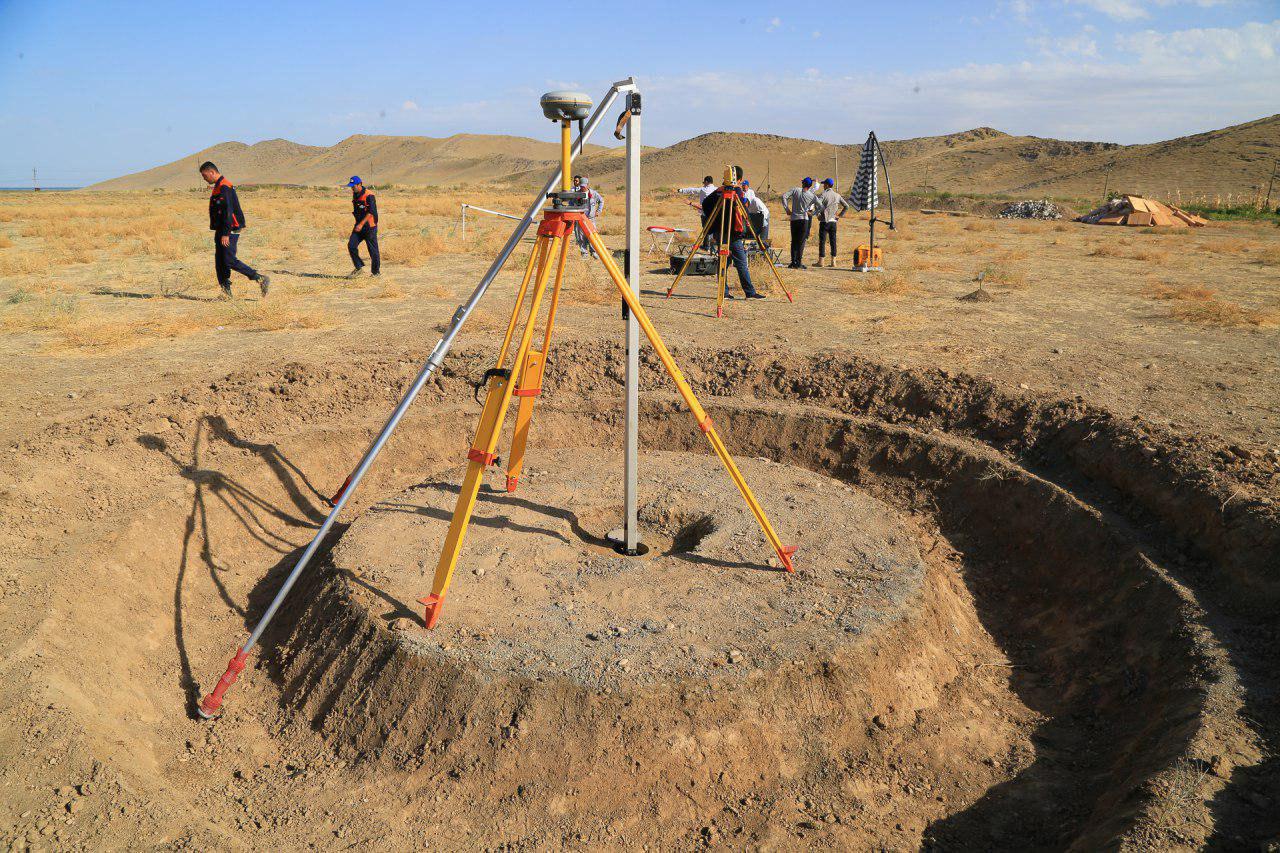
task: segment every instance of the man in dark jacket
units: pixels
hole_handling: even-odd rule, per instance
[[[362,241],[368,245],[372,275],[376,276],[380,275],[380,253],[378,243],[378,215],[375,195],[365,188],[359,176],[352,176],[347,186],[352,190],[353,210],[355,224],[348,242],[349,253],[354,267],[352,276],[359,274],[364,266],[359,254],[359,246]]]
[[[722,231],[724,216],[729,218],[729,243],[727,250],[737,271],[740,283],[748,299],[761,299],[766,298],[754,289],[750,275],[744,241],[746,226],[742,207],[735,203],[743,201],[743,190],[726,179],[726,183],[707,196],[702,203],[703,214],[710,224],[709,232],[717,241]],[[734,298],[728,291],[728,283],[726,278],[724,298]],[[716,207],[723,197],[724,202],[717,217]],[[721,246],[720,251],[725,252],[727,247]]]
[[[231,270],[236,271],[258,284],[262,295],[266,297],[269,287],[269,277],[260,274],[237,258],[237,247],[240,231],[245,225],[245,218],[235,190],[212,162],[206,161],[198,168],[202,177],[212,188],[209,203],[209,228],[214,232],[215,266],[216,276],[224,298],[231,298]]]

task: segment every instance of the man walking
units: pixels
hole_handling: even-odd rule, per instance
[[[741,212],[743,208],[733,202],[735,198],[741,201],[743,194],[741,189],[729,183],[716,189],[703,200],[703,214],[711,224],[711,230],[717,234],[721,233],[724,219],[716,217],[716,208],[723,197],[724,201],[720,208],[719,217],[729,217],[729,239],[728,252],[737,271],[740,283],[747,299],[765,299],[764,295],[756,291],[751,280],[743,238],[746,230],[746,224]],[[728,282],[726,277],[724,297],[728,299],[734,298],[728,291]]]
[[[813,182],[812,177],[804,177],[800,186],[792,188],[783,197],[782,202],[785,212],[789,215],[791,235],[791,261],[787,268],[798,269],[808,268],[802,262],[804,249],[810,225],[810,217],[817,205],[817,198],[811,189]]]
[[[380,253],[378,243],[378,219],[376,196],[365,188],[359,176],[352,176],[347,186],[352,190],[353,210],[355,224],[348,242],[348,249],[354,268],[350,276],[357,276],[363,269],[364,265],[359,253],[360,242],[366,243],[370,258],[371,272],[374,277],[380,275]]]
[[[198,167],[202,178],[212,187],[209,203],[209,228],[214,232],[215,272],[224,299],[232,299],[231,272],[236,271],[258,284],[262,296],[266,297],[269,287],[269,276],[259,274],[237,257],[237,248],[241,229],[245,227],[246,221],[233,185],[223,177],[214,163],[206,161]]]
[[[834,189],[834,181],[830,178],[826,178],[822,181],[823,191],[817,200],[819,225],[818,258],[818,266],[822,268],[827,239],[829,240],[832,269],[836,266],[837,244],[837,227],[838,221],[848,209],[848,204]]]
[[[586,207],[585,214],[591,222],[592,226],[596,226],[597,219],[603,209],[604,203],[601,195],[591,188],[589,178],[582,177],[577,189],[586,193]],[[598,257],[595,252],[585,234],[581,229],[575,229],[578,244],[583,258],[592,257]]]

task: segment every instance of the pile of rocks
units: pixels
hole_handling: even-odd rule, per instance
[[[1030,200],[1015,202],[1004,207],[998,215],[999,218],[1012,219],[1060,220],[1064,217],[1056,205],[1046,199],[1044,200]]]

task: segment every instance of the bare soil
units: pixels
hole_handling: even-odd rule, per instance
[[[0,698],[0,827],[13,848],[494,847],[941,847],[949,849],[1262,848],[1280,838],[1280,684],[1274,662],[1280,585],[1280,413],[1270,232],[1234,227],[1179,240],[1063,225],[907,217],[882,278],[818,269],[788,273],[798,302],[733,303],[716,323],[705,279],[664,300],[666,275],[646,273],[644,301],[781,529],[801,545],[801,571],[784,580],[764,562],[749,524],[724,541],[688,531],[701,512],[738,531],[742,510],[650,354],[646,354],[641,437],[654,462],[646,515],[659,555],[631,570],[685,593],[660,622],[655,607],[608,597],[629,588],[615,558],[592,549],[613,520],[620,410],[621,355],[616,304],[575,264],[582,295],[564,308],[520,505],[490,494],[473,534],[441,634],[423,635],[416,604],[478,411],[470,389],[492,360],[515,276],[504,272],[480,315],[412,410],[212,726],[191,715],[322,519],[332,494],[413,377],[446,319],[485,264],[480,253],[442,251],[380,283],[302,278],[340,271],[342,246],[323,234],[275,250],[282,310],[325,312],[324,325],[200,326],[212,303],[167,297],[150,283],[189,261],[128,260],[129,284],[113,283],[111,263],[69,264],[4,282],[9,294],[41,282],[81,296],[74,322],[192,322],[170,335],[83,346],[60,325],[31,326],[26,301],[7,305],[0,558],[6,691]],[[1225,324],[1174,314],[1152,279],[1182,295],[1199,286],[1260,320]],[[991,303],[959,302],[983,268]],[[718,636],[753,619],[779,621],[755,636]],[[554,606],[586,596],[578,617]],[[654,218],[679,222],[680,209],[657,207]],[[8,219],[19,253],[34,247]]]

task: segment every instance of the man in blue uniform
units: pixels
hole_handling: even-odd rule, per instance
[[[369,252],[372,276],[380,276],[380,255],[378,243],[378,215],[375,195],[365,188],[359,176],[352,176],[347,186],[352,189],[353,213],[355,224],[348,242],[348,249],[354,268],[352,276],[358,275],[365,266],[359,254],[359,246],[362,241],[366,243]]]
[[[258,273],[252,268],[237,258],[237,248],[241,229],[245,227],[246,221],[233,185],[221,174],[215,164],[206,160],[199,168],[201,176],[212,187],[209,203],[209,227],[214,233],[215,271],[223,298],[232,298],[231,271],[236,271],[258,284],[262,296],[266,296],[269,288],[269,277]]]

